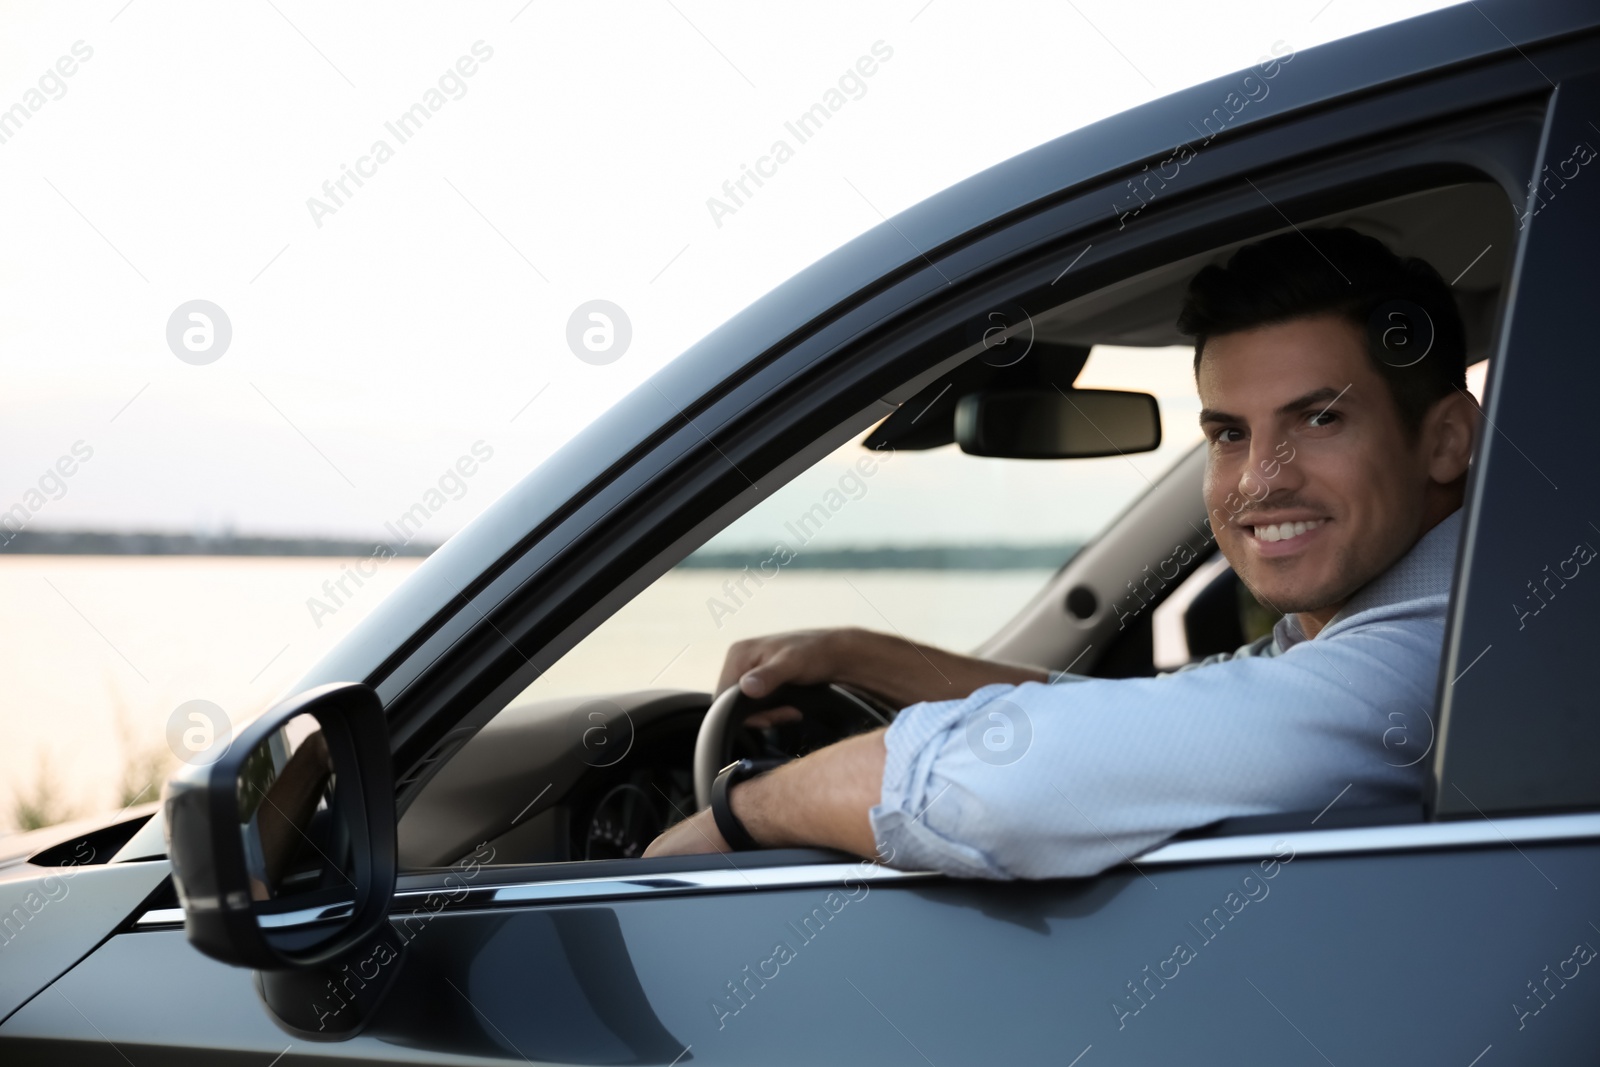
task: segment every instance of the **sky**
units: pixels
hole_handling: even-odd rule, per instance
[[[22,503],[31,527],[374,537],[455,470],[449,499],[420,537],[439,541],[459,528],[604,410],[727,318],[827,252],[950,184],[1066,132],[1176,90],[1251,65],[1280,41],[1297,50],[1446,5],[1416,0],[1244,0],[1214,3],[974,3],[967,0],[761,5],[664,0],[594,5],[519,0],[469,5],[319,5],[293,0],[217,4],[111,0],[99,4],[0,6],[0,112],[21,104],[0,142],[6,253],[0,260],[0,512]],[[831,121],[730,212],[722,189],[785,137],[786,124],[837,88],[847,98]]]

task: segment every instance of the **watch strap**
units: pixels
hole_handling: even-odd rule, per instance
[[[729,798],[731,787],[746,779],[765,772],[785,761],[779,760],[758,760],[742,759],[729,764],[720,771],[714,780],[711,792],[710,808],[717,829],[733,851],[746,851],[758,849],[762,847],[750,834],[732,810]]]

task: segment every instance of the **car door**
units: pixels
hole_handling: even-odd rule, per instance
[[[1598,105],[1592,44],[1570,42],[1368,94],[1215,142],[1164,207],[1121,229],[1104,204],[1138,168],[1059,198],[879,283],[817,330],[732,382],[682,400],[684,420],[653,444],[677,464],[638,462],[616,498],[581,500],[539,532],[525,554],[462,588],[450,616],[395,650],[381,684],[410,790],[584,626],[653,575],[662,557],[750,503],[744,477],[789,469],[822,427],[859,425],[936,372],[927,355],[1000,298],[1025,305],[1086,245],[1077,291],[1086,293],[1143,269],[1382,190],[1486,173],[1517,192],[1549,167],[1565,183],[1519,227],[1510,312],[1500,328],[1448,639],[1426,813],[1321,811],[1226,827],[1170,843],[1095,878],[1004,884],[958,881],[800,852],[526,867],[496,865],[491,851],[403,878],[391,916],[408,949],[384,1010],[359,1037],[329,1045],[283,1034],[263,1010],[250,973],[205,960],[184,941],[170,897],[159,897],[1,1028],[9,1062],[145,1063],[376,1062],[1125,1062],[1578,1062],[1595,1037],[1594,916],[1584,910],[1600,891],[1600,801],[1592,768],[1600,751],[1579,654],[1600,584],[1566,576],[1572,547],[1530,539],[1525,515],[1556,516],[1563,542],[1597,492],[1593,444],[1551,428],[1574,425],[1600,370],[1585,357],[1580,318],[1596,279],[1590,250],[1600,229],[1592,172],[1561,168]],[[1546,581],[1545,563],[1565,581],[1534,615],[1523,584]],[[1185,107],[1227,87],[1216,83],[1181,98]]]

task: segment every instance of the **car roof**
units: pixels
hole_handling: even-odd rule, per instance
[[[874,227],[807,267],[711,332],[600,416],[441,547],[343,641],[291,688],[292,693],[331,681],[373,681],[398,650],[437,617],[489,567],[516,551],[529,534],[676,419],[702,395],[874,283],[932,254],[977,238],[1007,218],[1166,153],[1194,136],[1194,125],[1240,87],[1247,69],[1169,94],[1055,138],[963,180]],[[1555,0],[1531,6],[1517,0],[1476,0],[1377,28],[1292,54],[1294,77],[1274,79],[1270,93],[1230,123],[1229,132],[1271,123],[1400,81],[1501,56],[1509,51],[1600,28],[1600,10],[1579,0]]]

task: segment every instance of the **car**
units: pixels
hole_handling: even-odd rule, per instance
[[[1264,42],[1262,63],[1072,132],[981,173],[875,227],[785,283],[664,367],[446,543],[273,709],[172,779],[161,805],[0,840],[0,1054],[6,1063],[1064,1063],[1594,1063],[1600,1020],[1600,755],[1600,708],[1590,667],[1599,619],[1600,451],[1587,424],[1600,373],[1591,353],[1600,215],[1600,14],[1584,3],[1481,0],[1300,52]],[[895,504],[894,477],[1007,455],[1072,492],[1092,453],[1124,465],[1181,422],[1142,395],[1094,399],[1080,372],[1185,341],[1172,326],[1187,278],[1247,242],[1310,225],[1349,225],[1436,265],[1458,293],[1487,418],[1474,456],[1435,706],[1394,719],[1380,745],[1392,760],[1430,769],[1416,805],[1243,815],[1189,831],[1093,877],[1014,882],[966,881],[808,848],[640,859],[653,833],[705,800],[706,774],[731,755],[811,748],[894,715],[865,695],[828,687],[789,692],[806,717],[764,733],[739,727],[728,699],[654,683],[664,665],[605,635],[717,534],[752,516],[844,523],[843,509]],[[1146,675],[1238,644],[1260,621],[1210,539],[1200,488],[1204,453],[1185,446],[1076,553],[1067,548],[975,649],[981,655],[1110,677]],[[752,556],[715,604],[683,603],[682,617],[754,612],[779,597],[788,559]],[[1103,448],[1063,411],[1074,394],[1117,413]],[[583,655],[612,668],[607,692],[562,688],[562,666]],[[848,470],[877,497],[834,507],[825,484]],[[897,615],[941,599],[920,586]],[[1039,442],[1037,422],[1077,430]]]

